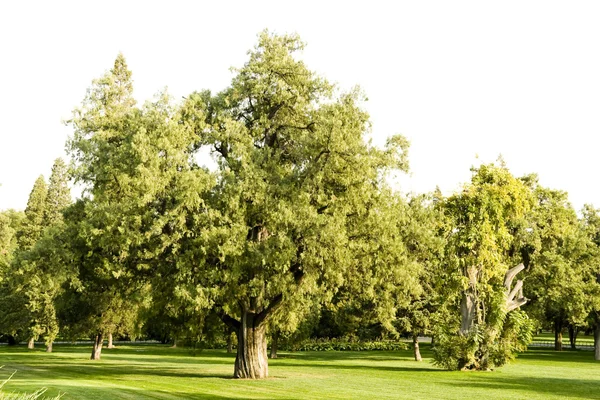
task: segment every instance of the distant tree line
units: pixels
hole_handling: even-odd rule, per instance
[[[87,337],[94,341],[91,359],[99,359],[105,339],[111,347],[113,337],[150,338],[178,345],[185,342],[236,349],[235,378],[263,378],[268,376],[267,341],[275,358],[279,346],[289,347],[307,338],[395,339],[402,335],[412,337],[415,360],[421,360],[418,337],[432,336],[435,362],[446,369],[492,369],[506,363],[529,344],[535,331],[544,328],[555,331],[556,350],[562,350],[562,333],[568,332],[572,347],[579,331],[595,331],[595,358],[600,361],[600,211],[587,204],[578,216],[563,191],[541,187],[536,176],[514,177],[502,161],[472,169],[472,181],[447,198],[439,192],[407,195],[391,187],[388,176],[408,171],[408,141],[401,135],[391,136],[382,149],[369,142],[369,115],[361,108],[366,97],[357,89],[344,92],[309,70],[296,56],[304,46],[297,36],[262,33],[244,66],[235,70],[230,86],[219,93],[195,92],[177,103],[164,92],[140,106],[133,97],[133,81],[123,56],[119,54],[112,69],[93,83],[69,122],[74,131],[67,144],[71,167],[58,158],[47,183],[42,176],[35,182],[24,212],[9,210],[0,212],[0,335],[11,344],[44,340],[48,352],[58,336],[66,340]],[[70,181],[85,187],[82,196],[72,203],[68,187]],[[210,153],[216,166],[204,167],[199,155]]]

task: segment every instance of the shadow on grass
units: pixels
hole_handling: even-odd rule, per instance
[[[549,349],[543,349],[535,348],[523,353],[519,353],[518,358],[524,360],[558,362],[569,362],[598,363],[598,361],[594,360],[594,353],[589,351],[557,351]]]
[[[600,388],[599,381],[595,380],[587,380],[563,378],[519,377],[509,377],[501,376],[483,375],[471,375],[472,379],[467,382],[460,382],[444,383],[447,385],[458,387],[479,388],[484,389],[505,390],[514,396],[514,390],[534,392],[540,394],[546,394],[554,396],[563,396],[567,398],[600,399]]]

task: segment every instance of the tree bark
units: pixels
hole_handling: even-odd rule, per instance
[[[233,353],[233,344],[232,335],[234,331],[231,327],[227,326],[227,349],[227,353]]]
[[[577,327],[576,329],[573,325],[569,325],[569,329],[568,327],[569,332],[569,336],[570,346],[571,350],[576,350],[576,340],[578,332]]]
[[[30,349],[34,349],[34,344],[35,346],[34,339],[32,336],[30,339],[29,337],[27,348]]]
[[[252,379],[267,378],[268,374],[267,346],[265,334],[265,327],[258,315],[247,311],[243,311],[237,334],[238,343],[234,371],[234,378],[248,378]]]
[[[558,318],[556,318],[554,323],[555,343],[555,351],[562,351],[562,320]]]
[[[478,270],[476,266],[471,266],[466,270],[466,275],[469,279],[469,286],[463,293],[461,301],[461,323],[460,334],[463,336],[467,336],[476,322],[477,316],[477,306],[476,302],[477,298],[475,290],[477,284]]]
[[[53,341],[49,341],[46,345],[46,351],[47,353],[51,353],[53,350]]]
[[[108,336],[108,342],[107,347],[108,349],[112,349],[114,348],[113,341],[113,337],[112,333],[109,333]]]
[[[420,352],[419,346],[418,335],[415,333],[413,333],[413,338],[412,336],[413,342],[413,348],[415,361],[422,361],[422,358]]]
[[[270,358],[273,359],[277,359],[278,343],[279,334],[278,332],[274,332],[272,336],[272,339],[270,353]]]
[[[101,332],[96,335],[90,360],[100,360],[101,356],[102,347],[104,338],[103,333],[101,333]]]
[[[596,361],[600,361],[600,318],[598,315],[596,318],[596,326],[594,338],[595,354],[595,359]]]
[[[462,336],[467,336],[473,326],[476,317],[475,298],[474,294],[468,290],[463,293],[461,304],[461,327],[460,332]]]

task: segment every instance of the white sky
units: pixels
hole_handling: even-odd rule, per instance
[[[256,35],[265,28],[281,33],[297,32],[307,44],[303,57],[309,67],[345,88],[360,84],[370,100],[365,106],[371,115],[375,142],[382,143],[389,134],[402,133],[410,139],[411,177],[400,181],[404,191],[429,192],[437,185],[448,195],[470,178],[469,166],[495,160],[501,153],[515,176],[536,171],[543,185],[568,191],[576,209],[588,202],[600,207],[600,189],[597,183],[600,121],[600,1],[438,1],[364,1],[359,3],[326,1],[190,1],[151,2],[147,1],[0,1],[0,208],[24,208],[33,183],[39,174],[49,175],[54,158],[64,155],[64,144],[71,130],[61,123],[81,101],[90,82],[110,68],[118,52],[123,52],[133,73],[137,99],[146,100],[166,85],[176,98],[207,88],[217,92],[230,82],[229,66],[240,66],[246,61],[246,51],[256,43]]]

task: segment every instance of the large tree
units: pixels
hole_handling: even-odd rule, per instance
[[[211,229],[200,227],[186,254],[203,293],[207,294],[224,321],[236,331],[238,342],[234,376],[240,378],[263,378],[268,376],[265,330],[268,322],[293,296],[329,296],[357,269],[352,244],[366,215],[376,206],[380,189],[385,185],[383,175],[388,168],[406,169],[406,141],[398,135],[390,139],[386,150],[380,150],[367,143],[369,124],[368,115],[359,107],[362,97],[358,91],[334,95],[334,88],[309,70],[294,56],[304,46],[296,36],[279,36],[263,33],[244,67],[238,69],[229,88],[214,96],[206,92],[193,94],[188,98],[186,120],[197,124],[198,146],[211,148],[218,165],[218,181],[207,200],[216,214]]]
[[[35,182],[29,197],[25,211],[25,220],[24,220],[21,228],[17,234],[19,249],[23,251],[30,249],[40,237],[44,228],[44,219],[45,213],[47,192],[48,188],[43,176],[39,176]]]
[[[442,307],[441,319],[436,332],[435,359],[438,364],[450,369],[488,369],[502,365],[512,357],[515,351],[526,347],[530,330],[526,315],[517,308],[527,301],[521,296],[522,280],[512,285],[515,274],[524,269],[523,265],[511,268],[521,261],[519,235],[528,228],[528,216],[534,201],[530,189],[521,181],[512,176],[506,167],[490,164],[474,169],[471,183],[464,186],[463,190],[447,199],[445,208],[452,225],[452,233],[448,239],[446,269],[443,277],[446,281],[444,294],[447,298]]]
[[[67,144],[74,161],[74,179],[85,187],[84,197],[72,212],[69,224],[77,227],[71,230],[76,246],[71,249],[78,261],[74,274],[81,284],[75,285],[63,303],[78,302],[89,306],[81,308],[93,312],[66,316],[73,328],[92,332],[96,342],[92,358],[99,358],[102,340],[115,325],[115,313],[124,309],[123,304],[134,308],[147,299],[142,296],[149,281],[156,283],[158,298],[177,303],[176,297],[186,297],[179,288],[190,284],[186,276],[176,275],[180,241],[184,235],[191,235],[190,227],[194,221],[199,222],[204,208],[201,197],[210,179],[210,173],[193,165],[190,154],[195,136],[193,131],[179,116],[179,111],[165,93],[140,108],[136,107],[131,76],[123,56],[119,54],[112,69],[99,79],[94,80],[81,106],[75,110],[71,123],[75,132]]]

